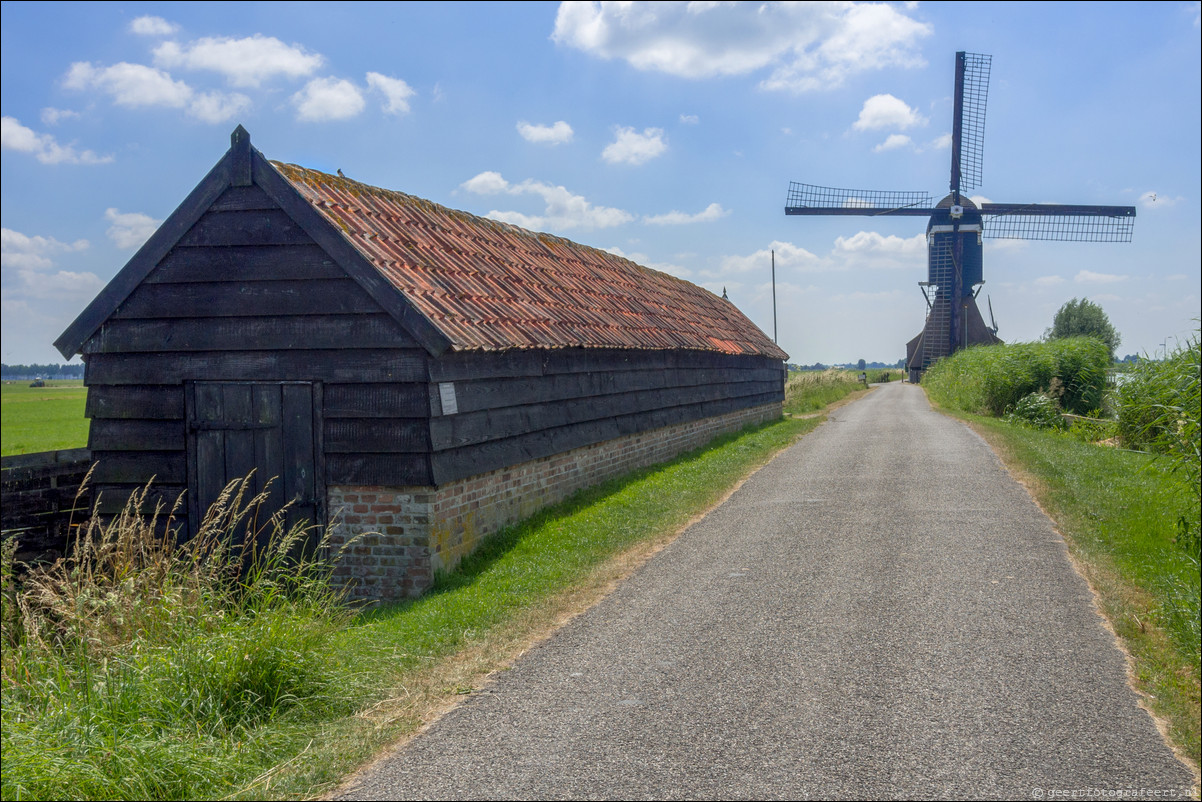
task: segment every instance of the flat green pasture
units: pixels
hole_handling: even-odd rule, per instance
[[[86,447],[88,436],[88,420],[84,417],[86,390],[81,380],[46,381],[46,386],[38,388],[30,387],[30,381],[4,381],[0,386],[0,438],[3,456]]]

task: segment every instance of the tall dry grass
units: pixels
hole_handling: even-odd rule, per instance
[[[5,543],[3,565],[2,736],[4,767],[0,781],[4,798],[96,798],[153,799],[225,796],[236,782],[274,764],[276,756],[295,752],[288,725],[350,712],[358,686],[353,672],[329,644],[351,615],[332,583],[327,538],[306,549],[315,534],[303,526],[285,527],[286,510],[266,511],[267,494],[251,495],[249,478],[230,484],[209,509],[196,536],[179,543],[178,507],[143,516],[150,487],[133,495],[120,514],[108,522],[90,519],[68,555],[52,564],[20,572],[12,561],[15,545]]]
[[[857,373],[838,368],[830,368],[820,371],[802,371],[790,374],[785,387],[784,412],[792,414],[803,414],[822,410],[829,404],[839,400],[865,386],[859,379]]]

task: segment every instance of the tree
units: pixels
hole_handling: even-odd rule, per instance
[[[1084,298],[1079,299],[1074,298],[1062,306],[1055,315],[1052,327],[1045,331],[1044,340],[1050,340],[1081,336],[1090,336],[1103,342],[1108,347],[1112,361],[1117,348],[1121,343],[1121,336],[1111,323],[1102,308]]]

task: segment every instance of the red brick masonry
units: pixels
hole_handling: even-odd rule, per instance
[[[340,559],[335,576],[349,586],[352,599],[385,600],[418,596],[432,585],[434,571],[450,569],[491,534],[571,495],[576,491],[645,466],[663,462],[683,452],[703,445],[717,436],[781,417],[780,402],[715,417],[626,436],[436,487],[379,487],[333,486],[328,488],[328,507],[333,523],[333,547],[336,551],[357,537]]]

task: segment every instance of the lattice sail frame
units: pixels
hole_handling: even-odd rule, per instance
[[[790,182],[786,203],[788,208],[855,209],[889,211],[900,209],[929,209],[935,205],[932,196],[927,192],[863,190],[817,186],[796,182]]]
[[[967,192],[980,186],[982,182],[984,131],[991,65],[991,55],[964,53],[965,70],[962,98],[962,121],[960,151],[960,192]]]
[[[1063,213],[1052,214],[1010,213],[990,215],[987,211],[982,213],[982,236],[986,238],[1005,239],[1094,242],[1131,242],[1135,216],[1105,216]]]
[[[970,335],[982,343],[990,339],[968,332],[973,314],[979,317],[973,294],[964,295],[963,315],[953,306],[960,302],[953,296],[964,292],[962,267],[953,244],[940,236],[930,237],[932,230],[975,232],[979,238],[1099,242],[1131,242],[1136,207],[1025,203],[974,203],[962,196],[982,183],[984,132],[992,56],[960,51],[957,56],[950,195],[936,205],[929,193],[837,188],[790,182],[785,215],[929,216],[928,235],[929,281],[920,282],[928,307],[927,323],[919,337],[912,367],[921,371],[943,356],[969,344]],[[978,283],[984,275],[980,259],[981,239],[970,244],[975,248]],[[996,326],[983,326],[997,343]]]

